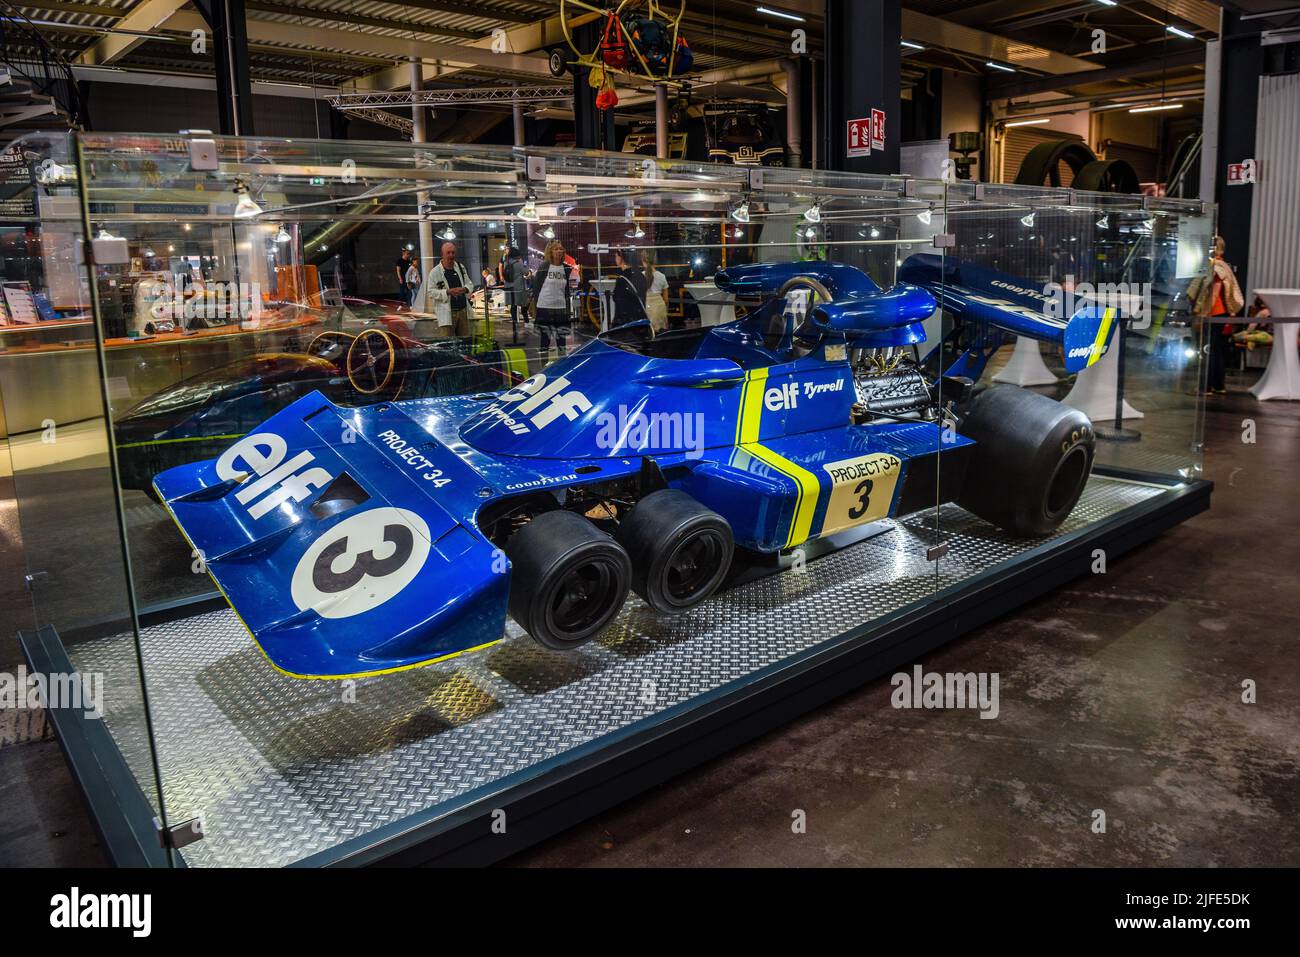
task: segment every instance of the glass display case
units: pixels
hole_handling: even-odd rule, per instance
[[[160,835],[148,857],[194,866],[493,860],[898,665],[1084,571],[1099,546],[1118,554],[1209,504],[1200,472],[1199,353],[1187,328],[1185,293],[1213,240],[1213,207],[1133,196],[648,159],[634,154],[366,142],[83,134],[20,140],[33,205],[13,205],[5,282],[27,283],[36,312],[0,355],[0,374],[37,627],[24,641],[34,663],[103,677],[103,719],[55,713],[70,759],[119,769],[109,790],[88,795],[101,820],[133,806]],[[591,560],[556,573],[570,541]]]

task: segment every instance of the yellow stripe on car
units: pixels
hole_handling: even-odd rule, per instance
[[[1113,308],[1105,308],[1096,339],[1085,367],[1090,367],[1100,358],[1104,351],[1107,338],[1112,322],[1114,312]]]
[[[742,386],[735,443],[747,453],[795,482],[797,493],[794,513],[784,547],[789,548],[807,541],[810,535],[821,486],[816,475],[759,443],[768,369],[762,368],[749,371]]]

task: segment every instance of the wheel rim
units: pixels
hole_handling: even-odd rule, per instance
[[[374,394],[379,392],[387,385],[393,374],[396,363],[395,351],[387,333],[380,330],[366,330],[353,341],[347,353],[347,370],[349,379],[354,388],[364,394]]]
[[[1083,445],[1077,444],[1060,460],[1049,484],[1045,503],[1048,516],[1053,518],[1072,509],[1080,494],[1087,472],[1088,457]]]
[[[665,564],[663,579],[663,593],[670,603],[680,607],[695,603],[709,587],[722,564],[726,547],[723,537],[714,529],[705,529],[686,538],[675,548]]]
[[[549,631],[564,640],[579,636],[600,625],[611,609],[618,577],[617,569],[610,560],[599,558],[581,563],[566,573],[552,595],[547,610]]]

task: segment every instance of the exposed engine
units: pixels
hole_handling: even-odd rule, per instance
[[[932,421],[936,414],[934,397],[928,380],[911,355],[899,349],[876,350],[863,350],[853,356],[853,368],[857,401],[853,410],[855,422],[867,422],[879,417],[914,417]]]

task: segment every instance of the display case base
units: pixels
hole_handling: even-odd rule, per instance
[[[501,859],[862,685],[1090,570],[1099,547],[1110,560],[1208,507],[1211,483],[1112,471],[1094,474],[1068,523],[1047,539],[1017,540],[950,505],[921,514],[894,521],[830,553],[785,559],[778,574],[741,576],[732,586],[682,617],[661,618],[633,600],[605,636],[575,652],[551,653],[518,634],[491,648],[428,668],[351,682],[300,681],[272,671],[228,608],[150,625],[139,636],[169,820],[202,819],[204,838],[175,854],[192,866],[483,864]],[[143,794],[122,795],[122,768],[152,781],[148,748],[136,739],[143,724],[143,703],[120,692],[136,663],[133,634],[83,641],[63,656],[80,670],[105,672],[105,687],[119,689],[96,733],[77,715],[55,715],[54,725],[116,862],[158,863],[127,843],[122,854],[115,847],[126,816],[140,829]],[[22,639],[33,667],[58,657],[57,638],[49,628]],[[926,550],[941,539],[949,545],[945,558],[927,561]],[[116,779],[113,788],[98,787],[94,778],[107,771]]]

